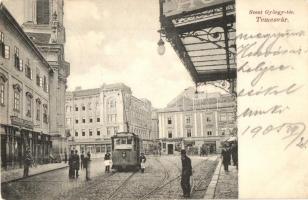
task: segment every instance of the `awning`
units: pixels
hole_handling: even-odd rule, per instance
[[[194,82],[198,83],[203,82],[222,80],[232,80],[236,79],[236,55],[235,34],[236,30],[235,23],[235,0],[197,0],[193,1],[185,0],[160,0],[160,9],[161,33],[173,47],[184,65],[189,72]]]

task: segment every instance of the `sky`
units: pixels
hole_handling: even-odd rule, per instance
[[[157,0],[64,0],[64,24],[66,31],[65,58],[70,64],[70,75],[68,78],[68,91],[74,90],[78,85],[85,89],[100,87],[104,83],[109,84],[111,83],[122,82],[131,88],[134,96],[138,98],[146,98],[152,102],[152,106],[158,108],[162,108],[185,89],[195,85],[184,66],[169,43],[165,41],[166,51],[164,55],[160,56],[157,52],[157,43],[159,39],[159,4]],[[22,9],[16,3],[21,4],[23,0],[5,0],[19,22],[22,21]]]

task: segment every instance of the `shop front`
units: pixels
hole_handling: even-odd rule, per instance
[[[49,163],[49,157],[52,144],[50,138],[50,136],[41,132],[37,132],[33,131],[33,127],[32,122],[21,119],[14,117],[11,118],[12,125],[1,125],[1,168],[7,170],[12,169],[19,168],[23,167],[23,162],[26,150],[30,149],[34,164],[40,164]]]

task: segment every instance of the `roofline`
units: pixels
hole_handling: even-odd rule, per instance
[[[3,3],[4,2],[0,2],[0,11],[2,11],[4,15],[13,26],[18,32],[30,47],[39,58],[42,62],[43,64],[47,66],[47,67],[51,72],[55,72],[54,71],[46,60],[38,49],[35,45],[23,30],[21,27],[9,11]]]

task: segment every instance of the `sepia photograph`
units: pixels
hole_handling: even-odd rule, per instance
[[[1,199],[16,199],[46,200],[53,199],[239,199],[238,177],[239,171],[238,148],[237,85],[236,10],[235,0],[29,0],[0,0],[0,124],[1,146]]]

